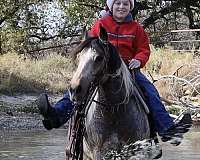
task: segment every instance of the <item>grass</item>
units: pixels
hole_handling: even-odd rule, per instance
[[[193,53],[186,52],[182,53],[176,52],[169,48],[162,49],[158,48],[158,49],[151,47],[151,51],[152,51],[150,59],[146,66],[144,70],[149,73],[156,81],[157,77],[169,75],[170,76],[174,75],[185,79],[189,81],[190,80],[196,75],[200,66],[199,61],[200,63],[200,58],[198,57],[194,57]],[[181,85],[184,83],[181,83],[173,79],[164,79],[158,81],[154,83],[157,88],[162,96],[166,98],[173,99],[173,97],[172,96],[180,97],[184,95],[184,94],[188,88],[188,85]]]
[[[186,52],[182,53],[176,52],[169,48],[161,49],[162,48],[157,48],[157,49],[152,46],[151,47],[151,52],[152,52],[148,63],[147,64],[145,69],[149,71],[153,74],[159,74],[163,75],[172,74],[176,71],[176,69],[183,65],[186,65],[196,63],[197,60],[195,59],[192,53],[188,53]],[[185,73],[181,72],[185,75],[187,71],[188,73],[188,70],[184,70]]]
[[[56,93],[63,92],[68,86],[73,73],[74,68],[72,62],[70,58],[60,56],[56,54],[52,54],[42,59],[36,61],[36,60],[25,59],[15,53],[8,53],[0,56],[0,93],[8,94],[25,93],[37,93],[44,92]],[[193,64],[200,60],[198,59],[194,59],[192,53],[177,53],[173,52],[170,48],[162,49],[156,49],[152,47],[151,49],[152,51],[151,57],[144,70],[150,72],[153,76],[162,75],[169,75],[174,73],[178,67],[182,65]],[[162,95],[169,95],[170,89],[171,88],[167,88],[167,82],[163,81],[155,83]],[[190,73],[192,68],[186,67],[182,69],[180,74],[185,75],[188,73]]]
[[[43,59],[37,61],[28,59],[24,60],[24,58],[14,53],[8,53],[0,56],[0,93],[14,94],[17,93],[27,93],[48,92],[55,93],[64,91],[67,88],[69,80],[71,77],[73,69],[72,64],[70,58],[66,58],[59,55],[50,55]]]

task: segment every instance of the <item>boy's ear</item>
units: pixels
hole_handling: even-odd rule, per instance
[[[108,42],[108,35],[106,29],[104,27],[100,26],[100,32],[99,36],[100,40],[104,42]]]

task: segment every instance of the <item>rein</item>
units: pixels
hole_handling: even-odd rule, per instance
[[[86,129],[85,126],[85,118],[88,112],[92,102],[97,92],[97,87],[95,84],[91,84],[87,95],[88,95],[86,99],[85,99],[81,105],[77,106],[75,106],[74,120],[72,136],[72,140],[70,146],[70,153],[72,156],[72,160],[83,160],[83,137]]]
[[[72,156],[72,160],[83,160],[83,137],[86,129],[85,124],[85,119],[88,112],[93,101],[94,102],[103,106],[109,105],[98,101],[97,101],[94,99],[97,93],[98,89],[98,85],[94,83],[91,83],[87,94],[88,95],[85,99],[81,105],[79,105],[75,106],[75,111],[73,116],[75,120],[70,122],[72,123],[74,122],[74,124],[69,125],[73,127],[74,128],[70,128],[73,130],[72,134],[72,138],[70,146],[70,153]],[[70,132],[71,134],[71,131]],[[70,138],[70,135],[69,136]]]

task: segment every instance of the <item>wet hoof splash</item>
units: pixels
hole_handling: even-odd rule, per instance
[[[158,158],[162,157],[162,150],[159,144],[157,143],[155,143],[151,140],[144,140],[142,141],[138,141],[135,143],[130,144],[125,146],[120,150],[122,151],[117,151],[113,150],[108,152],[103,159],[104,160],[112,160],[116,159],[123,160],[130,160],[128,159],[134,160],[141,159],[139,160],[156,159],[160,159]]]

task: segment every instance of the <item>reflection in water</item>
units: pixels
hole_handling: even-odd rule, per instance
[[[66,130],[61,130],[45,131],[42,130],[38,131],[0,131],[0,160],[57,160],[65,160],[65,148]],[[162,143],[163,156],[160,160],[200,160],[200,128],[193,128],[185,137],[181,145],[176,147],[171,145],[167,143]]]

